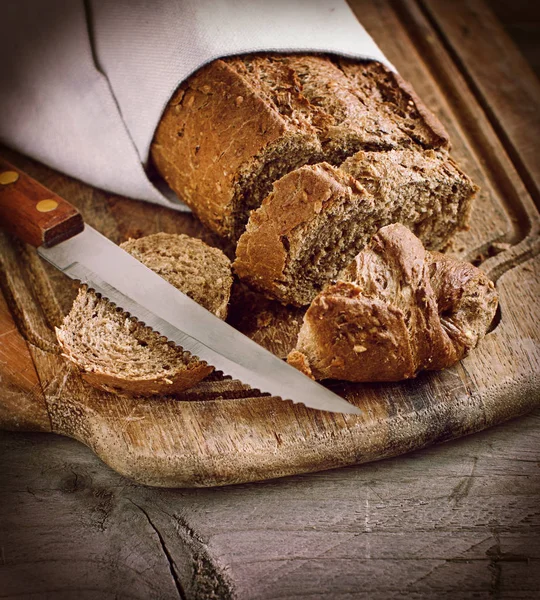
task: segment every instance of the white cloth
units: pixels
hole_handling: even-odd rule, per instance
[[[152,137],[168,100],[181,82],[205,63],[222,56],[257,51],[316,51],[378,60],[393,68],[357,20],[344,0],[87,0],[7,0],[2,3],[0,26],[0,141],[61,171],[97,187],[123,195],[183,209],[185,205],[166,196],[151,183],[145,172]]]

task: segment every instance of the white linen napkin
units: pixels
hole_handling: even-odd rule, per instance
[[[92,185],[116,193],[185,210],[185,205],[156,188],[147,177],[145,168],[153,135],[167,102],[180,83],[204,64],[222,56],[258,51],[295,51],[335,53],[355,58],[372,58],[394,69],[357,20],[344,0],[86,0],[9,0],[3,3],[0,24],[0,54],[3,64],[0,70],[0,141],[59,170]]]

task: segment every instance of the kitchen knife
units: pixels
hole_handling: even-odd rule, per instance
[[[90,226],[85,224],[79,212],[66,201],[0,158],[0,223],[24,241],[36,247],[39,255],[71,278],[81,281],[128,313],[184,349],[224,373],[254,388],[285,400],[291,400],[315,409],[341,413],[360,414],[359,409],[281,360],[206,310]]]

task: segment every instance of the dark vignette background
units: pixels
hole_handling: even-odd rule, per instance
[[[489,4],[515,43],[531,65],[540,79],[540,2],[533,0],[489,0]]]

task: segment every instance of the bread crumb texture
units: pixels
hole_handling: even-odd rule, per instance
[[[199,239],[182,234],[157,233],[152,235],[124,242],[121,247],[144,264],[206,309],[222,319],[226,319],[232,281],[231,265],[229,260],[221,250],[209,246]]]
[[[379,228],[397,221],[406,225],[431,249],[442,248],[455,232],[466,227],[476,187],[449,156],[450,142],[441,122],[425,107],[408,83],[380,63],[320,55],[265,53],[224,58],[208,64],[183,83],[165,110],[150,151],[157,168],[172,188],[214,232],[238,244],[234,269],[237,275],[255,289],[286,304],[306,306],[365,245]]]
[[[383,152],[359,152],[345,161],[339,169],[326,163],[305,166],[290,173],[275,183],[273,192],[266,198],[260,208],[252,213],[245,231],[238,243],[234,268],[239,277],[260,291],[285,303],[300,306],[309,304],[326,283],[336,278],[341,269],[367,244],[371,236],[383,226],[398,222],[408,226],[431,250],[443,247],[452,235],[467,224],[472,199],[477,188],[444,151],[406,149]]]
[[[70,312],[56,331],[56,335],[65,357],[75,365],[89,383],[107,391],[137,395],[174,394],[192,386],[209,374],[213,369],[123,313],[106,300],[85,287],[81,288]],[[201,241],[188,236],[160,233],[124,243],[123,248],[176,287],[223,319],[226,315],[232,279],[229,261],[221,251],[208,246]]]

